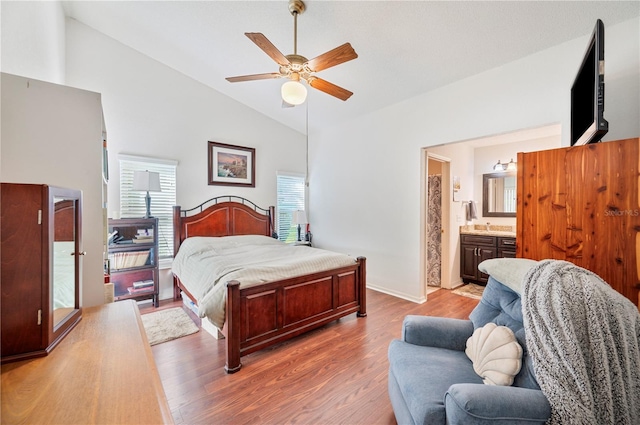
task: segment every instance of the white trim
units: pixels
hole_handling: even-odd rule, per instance
[[[393,296],[412,302],[420,304],[424,304],[427,300],[426,296],[422,296],[418,298],[413,296],[383,288],[367,283],[366,288],[371,290]]]
[[[446,157],[441,155],[432,153],[427,151],[427,154],[428,158],[429,158],[443,162],[451,162],[451,158]]]
[[[159,269],[163,270],[164,269],[171,269],[172,267],[173,258],[161,258],[163,259],[159,259]]]
[[[177,166],[179,161],[175,160],[155,158],[143,156],[138,156],[126,154],[118,153],[118,159],[121,160],[137,162],[142,162],[153,163],[172,166]]]
[[[277,176],[295,177],[300,178],[304,178],[306,174],[302,173],[291,172],[285,171],[281,171],[277,170],[276,173]]]

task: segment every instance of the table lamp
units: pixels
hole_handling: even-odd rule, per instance
[[[301,225],[304,224],[308,223],[305,211],[303,210],[298,210],[294,212],[293,213],[293,219],[292,224],[297,225],[297,241],[301,241]]]
[[[145,199],[146,203],[146,214],[144,218],[152,218],[150,211],[150,205],[151,199],[149,193],[150,191],[161,192],[160,179],[160,175],[158,172],[142,171],[134,171],[133,182],[133,190],[140,191],[146,191],[146,195]]]

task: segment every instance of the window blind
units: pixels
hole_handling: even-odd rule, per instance
[[[158,240],[159,258],[169,258],[173,256],[173,207],[176,203],[176,175],[177,161],[125,155],[119,155],[120,175],[120,214],[121,218],[144,217],[146,213],[146,205],[145,201],[146,191],[133,191],[133,177],[134,171],[150,171],[159,173],[160,179],[161,192],[150,192],[151,202],[151,216],[158,218],[158,228],[159,236]]]
[[[300,174],[282,172],[277,171],[277,225],[278,239],[285,241],[295,241],[297,238],[297,229],[292,227],[292,222],[293,212],[297,210],[305,210],[305,176]]]

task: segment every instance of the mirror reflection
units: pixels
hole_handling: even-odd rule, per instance
[[[498,173],[483,174],[483,216],[488,217],[516,217],[516,172],[498,172]]]
[[[54,329],[64,318],[74,311],[76,303],[75,296],[75,262],[77,258],[75,254],[75,213],[76,203],[75,199],[67,199],[55,197],[54,202],[54,215],[53,270],[53,322]]]

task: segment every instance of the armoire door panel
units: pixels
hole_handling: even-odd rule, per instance
[[[2,356],[25,352],[43,349],[42,302],[43,294],[41,282],[42,268],[41,258],[43,241],[42,226],[42,189],[38,186],[30,186],[23,190],[15,186],[3,185],[1,193],[2,210],[1,225],[2,248],[1,253],[2,292],[1,301],[1,310],[2,332],[0,336]],[[9,285],[13,281],[16,285]]]
[[[636,138],[535,152],[518,154],[518,195],[516,219],[517,225],[517,256],[538,260],[550,258],[569,261],[595,273],[635,304],[638,302],[640,289],[640,202],[639,187],[640,139]]]

